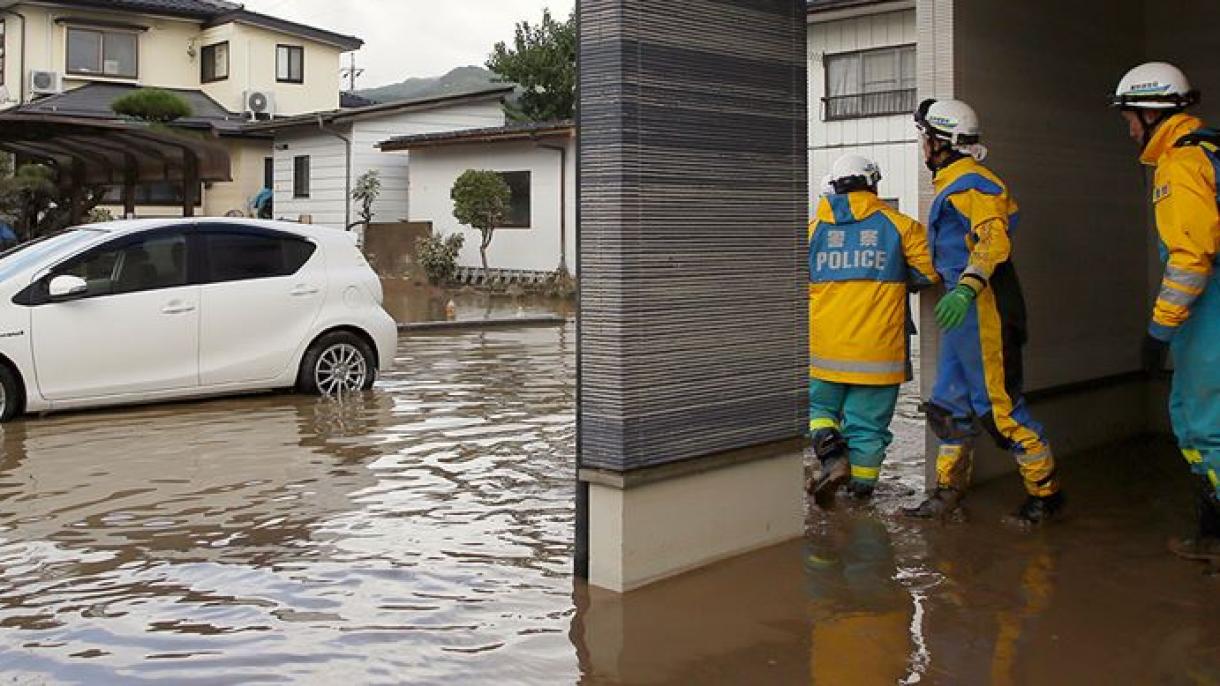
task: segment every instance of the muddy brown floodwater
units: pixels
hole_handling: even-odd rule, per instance
[[[919,527],[891,516],[921,485],[919,427],[911,394],[904,395],[899,440],[876,507],[809,515],[807,537],[694,572],[619,598],[572,580],[575,337],[571,326],[405,336],[399,341],[398,368],[366,396],[335,402],[279,395],[57,416],[8,424],[0,447],[0,683],[349,684],[1067,684],[1220,683],[1220,580],[1164,554],[1164,538],[1188,525],[1185,471],[1167,444],[1151,441],[1068,461],[1072,514],[1061,526],[1031,536],[1002,528],[999,515],[1020,497],[1015,479],[986,486],[973,494],[966,523]]]

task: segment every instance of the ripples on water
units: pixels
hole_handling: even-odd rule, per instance
[[[571,559],[574,422],[574,332],[568,327],[404,337],[395,371],[371,395],[338,403],[285,395],[52,417],[5,426],[0,481],[0,670],[6,679],[80,683],[140,683],[327,682],[341,675],[352,683],[574,681],[578,678],[567,633],[572,609]]]

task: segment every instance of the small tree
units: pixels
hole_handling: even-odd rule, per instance
[[[351,193],[352,198],[360,204],[359,219],[347,228],[351,228],[362,223],[366,228],[371,224],[374,214],[371,208],[381,193],[382,184],[378,170],[370,170],[358,177]]]
[[[189,103],[179,95],[164,90],[153,88],[142,88],[119,98],[112,102],[111,109],[117,114],[156,124],[168,124],[178,119],[191,116],[192,109]]]
[[[417,258],[431,284],[439,286],[451,281],[456,273],[457,265],[457,258],[464,243],[464,236],[459,233],[454,233],[444,237],[428,235],[418,238],[416,242]]]
[[[484,270],[488,269],[487,249],[491,243],[494,231],[498,226],[502,225],[508,211],[511,198],[511,190],[507,183],[498,172],[484,170],[467,170],[455,182],[451,192],[451,197],[454,203],[453,215],[462,224],[479,230],[481,234],[480,254]]]
[[[519,121],[548,121],[573,118],[575,112],[577,68],[577,38],[575,12],[564,22],[556,21],[548,10],[544,10],[541,22],[534,24],[524,21],[517,24],[512,48],[503,41],[495,45],[485,66],[504,80],[518,84],[522,90],[516,103],[505,103],[506,112],[511,119]]]

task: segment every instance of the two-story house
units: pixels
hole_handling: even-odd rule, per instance
[[[918,103],[916,92],[916,13],[914,0],[808,0],[808,93],[811,200],[817,197],[820,182],[840,155],[851,153],[863,154],[877,161],[884,175],[879,190],[882,197],[907,214],[918,214],[920,165],[917,137],[910,117]]]
[[[58,0],[30,2],[0,0],[0,147],[23,158],[51,162],[74,182],[114,186],[114,204],[143,215],[179,213],[220,215],[246,209],[250,197],[272,182],[272,140],[266,133],[247,131],[243,125],[251,120],[335,110],[340,106],[340,56],[362,46],[356,38],[254,12],[226,0]],[[142,86],[174,90],[192,105],[192,115],[174,124],[194,135],[169,136],[115,117],[109,106],[115,99]]]

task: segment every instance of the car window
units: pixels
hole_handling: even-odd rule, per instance
[[[221,232],[209,232],[203,236],[208,267],[207,282],[224,282],[277,277],[294,274],[309,260],[316,248],[311,242],[292,237],[252,232]]]
[[[37,266],[40,261],[51,258],[57,253],[86,245],[104,235],[101,231],[84,229],[73,229],[53,234],[20,244],[0,253],[0,282],[25,269]]]
[[[84,279],[89,286],[85,297],[128,293],[187,285],[186,239],[180,232],[151,236],[142,240],[128,241],[109,249],[105,247],[56,268],[53,275],[73,275]]]

